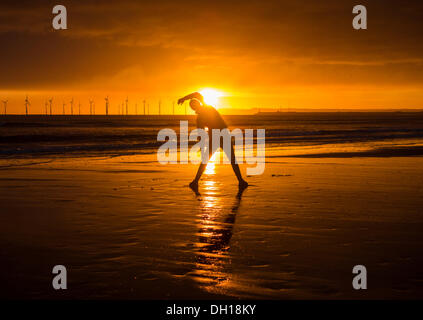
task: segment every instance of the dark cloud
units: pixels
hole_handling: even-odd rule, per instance
[[[368,8],[368,31],[357,31],[352,28],[352,7],[358,3],[350,0],[302,1],[125,1],[61,1],[67,7],[69,16],[68,31],[53,31],[51,25],[53,3],[49,1],[2,1],[0,8],[0,67],[4,75],[0,79],[2,89],[57,88],[85,86],[100,78],[116,77],[120,82],[119,74],[128,70],[137,81],[161,81],[173,83],[186,72],[184,81],[196,80],[199,71],[213,80],[223,78],[228,84],[243,85],[325,84],[329,83],[356,84],[422,84],[423,31],[423,1],[359,1]]]

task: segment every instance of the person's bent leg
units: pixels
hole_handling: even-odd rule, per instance
[[[201,163],[198,169],[195,179],[194,178],[193,182],[198,183],[198,182],[200,179],[207,165],[208,164],[205,164]]]
[[[238,180],[240,188],[241,187],[247,187],[248,185],[248,184],[242,177],[238,163],[237,163],[234,149],[233,145],[233,141],[231,139],[230,155],[226,154],[228,158],[229,159],[230,159],[233,170]]]

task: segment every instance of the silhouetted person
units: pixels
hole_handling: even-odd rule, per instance
[[[218,148],[213,148],[212,133],[213,129],[224,129],[228,127],[225,122],[217,110],[213,107],[205,103],[203,97],[199,92],[195,92],[178,100],[178,104],[182,104],[185,100],[190,100],[190,107],[197,113],[197,127],[203,129],[208,127],[209,143],[208,149],[209,153],[207,162]],[[239,188],[245,188],[249,185],[242,177],[238,164],[236,162],[232,139],[231,138],[230,154],[227,154],[228,159],[230,159],[231,164],[239,183]],[[198,190],[198,183],[207,165],[203,160],[198,169],[195,179],[190,184],[190,186],[194,191]],[[220,146],[220,142],[216,145]],[[222,149],[226,152],[225,148]]]

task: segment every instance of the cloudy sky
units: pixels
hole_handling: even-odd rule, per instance
[[[240,108],[268,107],[315,108],[423,108],[423,1],[393,0],[356,1],[342,0],[215,1],[131,1],[127,0],[115,1],[8,1],[2,0],[0,7],[0,99],[8,98],[11,112],[21,112],[24,95],[29,94],[35,109],[42,111],[44,97],[54,96],[61,101],[74,97],[84,103],[84,108],[89,97],[102,101],[105,95],[110,95],[113,106],[128,96],[133,101],[145,98],[154,101],[161,99],[166,103],[190,91],[207,87],[223,91],[226,95],[221,101],[221,107]],[[366,5],[368,12],[368,29],[357,31],[352,28],[352,7],[358,4]],[[52,26],[52,7],[57,4],[65,5],[68,13],[68,30],[54,30]]]

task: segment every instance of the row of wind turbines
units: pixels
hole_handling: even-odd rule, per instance
[[[118,115],[129,115],[129,101],[128,96],[123,103],[118,104]],[[53,97],[45,101],[45,115],[53,115]],[[154,114],[150,112],[150,105],[145,99],[142,101],[143,109],[143,115],[147,115]],[[105,115],[109,115],[110,107],[110,101],[108,96],[104,97],[105,103]],[[96,115],[95,102],[90,99],[89,101],[90,109],[89,115]],[[24,102],[25,110],[25,115],[29,115],[29,108],[31,104],[27,95]],[[70,105],[70,115],[74,115],[74,99],[72,98],[69,103]],[[2,100],[4,112],[4,115],[7,115],[7,110],[8,100]],[[158,102],[158,115],[162,115],[162,103],[160,99]],[[62,101],[62,114],[65,115],[66,113],[66,103]],[[82,103],[78,102],[78,115],[81,115],[81,104]],[[138,105],[139,104],[135,103],[135,115],[138,115]],[[175,114],[175,103],[173,100],[172,105],[173,116]],[[185,114],[187,114],[187,108],[185,104]]]

